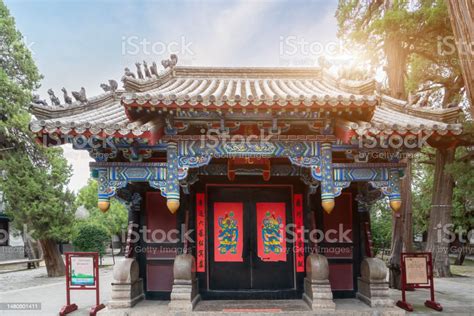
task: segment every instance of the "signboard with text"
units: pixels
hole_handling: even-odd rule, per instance
[[[99,257],[97,252],[65,252],[66,272],[66,304],[61,309],[59,313],[60,316],[66,315],[78,309],[77,305],[71,302],[70,291],[75,290],[94,290],[96,293],[96,305],[91,307],[89,315],[95,316],[97,312],[105,307],[105,305],[100,303],[99,292]]]
[[[430,289],[430,300],[425,300],[425,306],[438,311],[442,311],[442,306],[435,301],[434,292],[432,257],[431,252],[427,252],[423,253],[401,253],[401,261],[402,295],[402,299],[397,302],[397,306],[408,311],[413,311],[413,305],[409,304],[406,299],[406,289],[423,288]]]
[[[71,256],[71,263],[70,261],[71,267],[70,271],[71,275],[70,280],[72,286],[92,286],[95,284],[94,261],[94,257]]]

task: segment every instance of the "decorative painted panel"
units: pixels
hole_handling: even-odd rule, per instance
[[[243,203],[238,203],[216,202],[214,206],[214,260],[217,262],[243,262],[242,252],[243,250],[243,234],[244,230],[243,225]]]
[[[286,262],[287,258],[286,247],[286,233],[285,229],[286,225],[286,208],[285,203],[266,202],[268,203],[256,203],[257,235],[257,256],[263,261],[271,262],[280,261]]]

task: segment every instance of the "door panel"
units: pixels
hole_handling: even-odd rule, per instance
[[[251,269],[248,245],[249,239],[249,223],[248,196],[244,196],[245,193],[238,189],[231,188],[227,188],[213,191],[213,194],[209,194],[209,230],[208,234],[209,246],[209,265],[210,269],[209,286],[211,290],[226,290],[251,289]],[[215,260],[216,245],[220,242],[215,237],[219,235],[218,231],[221,230],[216,224],[218,220],[215,215],[215,206],[220,204],[233,203],[242,204],[243,210],[243,227],[239,229],[243,232],[242,240],[242,261],[227,262]]]
[[[288,290],[295,289],[294,262],[292,249],[294,244],[288,243],[274,242],[273,243],[274,248],[267,248],[267,253],[260,252],[260,258],[258,250],[259,244],[258,239],[265,235],[267,239],[266,246],[271,245],[280,232],[270,229],[279,223],[285,224],[292,223],[291,212],[291,191],[289,187],[280,188],[250,187],[227,187],[221,188],[213,187],[208,190],[209,238],[209,291],[257,291],[260,295],[266,291],[269,293],[268,297],[275,297],[275,290]],[[218,236],[223,236],[222,228],[228,228],[233,225],[221,225],[216,215],[223,218],[227,217],[231,223],[230,212],[226,215],[221,209],[227,203],[240,203],[243,207],[243,220],[238,232],[243,232],[242,240],[242,262],[237,262],[229,256],[233,262],[216,261],[217,243],[222,243]],[[260,215],[260,223],[257,223],[257,205],[265,207],[265,219]],[[275,256],[275,252],[278,252],[278,244],[282,245],[280,251],[285,252],[286,256]],[[268,261],[271,257],[273,249],[273,254],[279,261]],[[285,237],[284,226],[280,231],[281,237]],[[266,218],[267,227],[262,227],[262,223]],[[227,233],[232,234],[232,229]],[[230,208],[234,204],[228,204]],[[259,242],[261,248],[263,243]],[[265,228],[265,233],[261,230]],[[217,257],[221,257],[219,252]]]
[[[283,203],[285,208],[285,224],[292,223],[291,212],[291,193],[287,188],[279,189],[271,189],[259,188],[253,190],[252,195],[252,217],[253,221],[252,226],[253,230],[252,243],[252,248],[253,260],[252,265],[253,289],[266,289],[270,290],[281,289],[290,289],[295,288],[294,275],[293,244],[287,242],[284,250],[286,253],[286,261],[263,261],[258,255],[258,235],[257,231],[262,229],[261,224],[256,222],[257,204],[261,205],[265,202],[276,203]]]

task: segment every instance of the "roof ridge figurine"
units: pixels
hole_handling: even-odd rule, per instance
[[[72,94],[74,98],[78,101],[82,103],[87,103],[87,101],[86,92],[84,87],[81,87],[80,91],[79,92],[75,91],[72,91]]]
[[[118,84],[116,80],[111,79],[107,81],[110,84],[106,84],[104,83],[100,84],[100,86],[104,91],[105,92],[110,92],[115,93],[118,88]]]
[[[65,87],[64,86],[61,90],[63,93],[64,102],[67,104],[72,104],[72,99],[67,93],[67,91]]]
[[[59,98],[55,96],[54,92],[51,88],[47,90],[47,92],[50,98],[51,102],[53,106],[59,106],[61,105],[60,102]]]

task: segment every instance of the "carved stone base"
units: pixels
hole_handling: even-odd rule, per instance
[[[144,299],[143,288],[143,281],[141,278],[133,283],[112,283],[112,290],[111,299],[108,303],[108,307],[112,309],[121,308],[133,307],[136,303]]]
[[[183,312],[191,312],[194,308],[194,307],[200,299],[200,295],[198,293],[198,289],[197,280],[195,276],[195,261],[193,256],[189,254],[184,254],[176,257],[175,260],[173,269],[174,275],[174,280],[170,302],[168,305],[170,313]]]
[[[329,268],[327,258],[321,255],[313,254],[308,256],[306,262],[306,267],[307,275],[304,281],[304,290],[303,299],[313,311],[322,310],[335,310],[335,304],[334,302],[330,284],[328,279],[329,273]]]
[[[125,258],[115,264],[113,273],[114,281],[112,284],[112,290],[111,299],[108,304],[108,307],[112,309],[132,307],[140,300],[144,299],[143,286],[143,280],[138,277],[139,271],[138,263],[132,258]]]
[[[335,310],[335,304],[333,300],[333,297],[329,280],[324,280],[312,281],[305,277],[304,284],[304,288],[305,290],[303,296],[304,301],[315,311],[323,309],[326,310]]]
[[[394,307],[394,302],[389,297],[389,286],[386,280],[388,269],[383,261],[377,258],[366,258],[362,261],[361,268],[361,277],[358,278],[358,290],[357,297],[363,302],[372,307]]]

